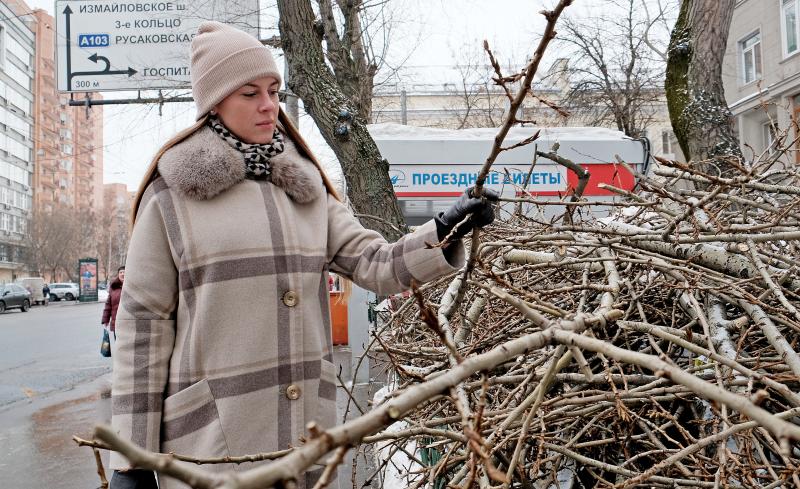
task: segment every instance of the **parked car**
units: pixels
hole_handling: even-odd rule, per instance
[[[21,286],[16,284],[6,284],[4,285],[0,285],[0,313],[4,312],[9,309],[18,308],[23,312],[27,312],[30,308],[31,302],[31,294]]]
[[[16,279],[15,283],[21,286],[31,293],[31,303],[35,305],[38,304],[45,304],[45,298],[43,293],[44,281],[43,277],[25,277]]]
[[[79,288],[77,283],[53,283],[49,285],[50,291],[50,301],[56,301],[63,300],[72,301],[77,299],[79,295]]]

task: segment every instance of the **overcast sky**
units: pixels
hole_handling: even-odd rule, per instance
[[[540,11],[555,5],[555,0],[499,0],[490,2],[483,0],[389,0],[397,25],[390,50],[390,57],[396,64],[405,59],[405,66],[449,66],[458,61],[459,53],[467,51],[480,52],[483,39],[487,40],[503,62],[521,63],[531,54],[544,24]],[[138,187],[144,171],[152,156],[169,137],[193,122],[194,104],[173,103],[165,104],[160,115],[157,106],[145,105],[104,106],[104,183],[123,182],[132,190]],[[339,172],[330,148],[326,148],[309,117],[301,117],[301,129],[335,178]],[[269,11],[262,19],[262,36],[271,35],[270,28],[276,29],[277,17],[273,2],[266,3],[262,0],[262,5]],[[54,2],[50,0],[26,0],[31,8],[42,8],[54,14]],[[104,92],[105,98],[135,97],[135,92]],[[586,0],[585,4],[601,8],[605,0]],[[283,61],[278,52],[277,61],[281,69]],[[545,62],[541,70],[550,64]],[[144,97],[153,94],[145,92]]]

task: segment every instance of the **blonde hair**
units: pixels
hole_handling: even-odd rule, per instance
[[[207,113],[191,126],[179,132],[165,143],[158,151],[149,165],[135,196],[131,217],[131,230],[135,224],[136,217],[143,195],[149,184],[159,176],[158,167],[158,162],[166,151],[185,140],[204,126],[208,119]],[[290,119],[281,108],[279,112],[278,119],[284,131],[297,147],[299,153],[309,159],[318,169],[328,193],[338,200],[341,199],[332,183],[329,179],[321,165],[313,154],[310,148]]]

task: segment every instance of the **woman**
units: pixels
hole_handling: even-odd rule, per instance
[[[333,271],[382,295],[408,289],[412,280],[424,283],[463,265],[463,247],[458,241],[445,251],[425,245],[441,239],[472,212],[472,217],[453,234],[463,236],[473,225],[486,225],[494,218],[490,203],[464,195],[453,208],[391,245],[376,232],[365,230],[341,201],[303,139],[279,107],[278,91],[282,78],[267,48],[249,34],[216,22],[204,22],[192,42],[191,65],[193,95],[197,108],[197,123],[170,140],[156,155],[137,196],[134,222],[127,262],[130,267],[116,323],[117,338],[113,374],[113,428],[121,435],[150,450],[205,458],[275,451],[299,444],[311,420],[323,428],[334,426],[336,390],[329,319],[328,271]],[[131,470],[122,456],[112,452],[111,467],[116,470],[111,489],[154,487],[153,473]],[[206,465],[207,470],[243,470],[254,466]],[[173,480],[161,478],[160,487],[185,487]],[[320,474],[310,473],[296,482],[300,488]]]
[[[108,294],[103,313],[101,323],[105,329],[107,327],[114,337],[115,335],[115,323],[125,275],[125,267],[123,266],[117,270],[117,275],[110,284]]]

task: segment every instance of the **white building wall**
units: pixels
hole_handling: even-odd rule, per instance
[[[5,1],[0,6],[0,283],[10,282],[23,271],[21,263],[25,252],[24,240],[29,228],[32,203],[33,143],[33,95],[35,40],[34,33],[29,24],[33,17],[11,8]]]

